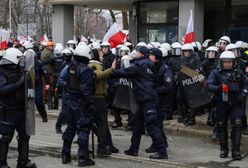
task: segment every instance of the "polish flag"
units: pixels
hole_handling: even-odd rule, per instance
[[[48,38],[46,34],[45,34],[41,37],[40,42],[43,43],[44,42],[48,42]]]
[[[0,50],[6,50],[8,47],[7,43],[8,43],[9,40],[10,42],[10,34],[7,30],[1,29],[0,30]]]
[[[186,35],[184,40],[184,44],[189,43],[195,42],[194,41],[194,30],[193,17],[192,10],[190,10],[190,14],[191,12],[188,24],[187,29]]]
[[[106,41],[110,43],[111,44],[111,48],[116,48],[116,46],[123,43],[126,39],[126,35],[120,31],[118,26],[115,22],[110,28],[108,31],[105,35],[103,39],[103,42],[107,42]]]

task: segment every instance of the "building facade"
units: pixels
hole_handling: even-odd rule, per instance
[[[104,9],[125,10],[129,11],[129,32],[130,38],[133,43],[140,41],[150,42],[151,41],[168,42],[181,41],[185,35],[190,14],[191,8],[193,12],[195,39],[201,42],[205,39],[210,38],[217,41],[220,36],[225,35],[230,36],[233,41],[241,40],[248,41],[248,0],[96,0],[92,1],[88,0],[47,0],[45,1],[53,5],[53,34],[55,41],[62,41],[64,42],[73,37],[73,5],[82,5],[91,8]]]

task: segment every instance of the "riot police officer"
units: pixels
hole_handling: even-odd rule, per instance
[[[226,36],[222,36],[219,40],[218,43],[219,55],[224,51],[225,51],[226,46],[231,43],[231,41],[230,37]]]
[[[75,55],[73,56],[72,63],[64,68],[59,78],[59,83],[64,87],[68,87],[68,99],[67,104],[66,119],[67,127],[62,137],[63,138],[62,159],[62,163],[65,164],[71,162],[71,144],[77,132],[78,138],[77,142],[79,147],[78,152],[78,166],[81,167],[85,166],[94,165],[94,161],[89,158],[89,149],[88,151],[89,135],[92,115],[90,114],[94,112],[93,99],[93,93],[94,79],[92,70],[87,66],[91,58],[91,53],[90,48],[86,45],[79,45],[75,50]]]
[[[131,144],[130,148],[123,152],[127,155],[138,156],[138,152],[141,138],[142,132],[144,128],[144,123],[146,124],[146,128],[149,134],[152,138],[156,148],[157,154],[149,156],[152,159],[164,159],[168,158],[167,154],[166,145],[163,137],[158,125],[157,110],[158,101],[158,96],[154,88],[154,84],[155,70],[154,64],[150,61],[148,57],[149,51],[146,47],[137,47],[136,60],[132,65],[127,68],[122,69],[114,70],[112,76],[115,77],[125,77],[131,79],[134,87],[134,94],[137,102],[140,108],[136,111],[134,118],[134,124],[133,124]]]
[[[65,119],[67,107],[67,95],[68,89],[65,87],[59,85],[59,81],[57,81],[57,88],[60,88],[62,96],[62,103],[61,110],[57,119],[56,126],[55,124],[56,133],[58,134],[62,134],[62,132],[61,128],[63,123],[65,123]],[[64,60],[61,65],[61,70],[65,67],[70,65],[71,64],[71,60],[73,56],[75,51],[71,48],[66,48],[62,51],[63,59]]]
[[[210,75],[207,82],[208,86],[208,90],[214,93],[214,98],[215,104],[214,106],[216,111],[215,116],[219,135],[220,153],[220,157],[224,158],[228,157],[229,148],[228,145],[228,129],[227,131],[229,117],[231,122],[232,130],[231,134],[232,150],[232,156],[234,160],[241,160],[240,147],[241,140],[242,118],[244,115],[244,111],[242,106],[243,98],[247,95],[248,91],[248,84],[244,74],[241,70],[236,67],[237,65],[235,55],[230,51],[224,51],[220,56],[219,61],[220,59],[220,67],[214,70]]]
[[[229,44],[228,44],[225,49],[227,51],[232,51],[234,54],[236,58],[237,62],[238,65],[237,65],[239,69],[240,69],[245,73],[243,74],[247,74],[247,61],[243,58],[245,58],[244,55],[242,57],[242,53],[239,46],[235,44],[231,44],[233,43]],[[246,113],[245,113],[243,118],[242,121],[243,121],[242,128],[244,134],[247,135],[248,135],[247,124],[247,118]],[[245,112],[246,107],[246,99],[244,99],[243,106]]]
[[[171,69],[173,73],[174,81],[174,97],[173,95],[174,100],[173,111],[176,110],[180,113],[182,110],[181,108],[180,110],[180,105],[178,100],[176,99],[177,95],[176,97],[178,86],[178,75],[180,70],[180,66],[182,62],[181,51],[182,45],[178,42],[176,42],[171,45],[171,56],[169,56],[167,64]],[[178,120],[179,123],[182,123],[183,121],[182,115],[179,115]]]
[[[208,78],[211,72],[217,67],[218,63],[217,56],[218,58],[218,48],[214,46],[210,46],[212,47],[208,47],[205,52],[205,59],[202,63],[202,66],[206,75],[207,79]],[[213,110],[213,101],[205,107],[207,108],[207,109],[209,113],[208,118],[207,124],[210,126],[214,126],[215,124]]]
[[[44,80],[46,84],[45,86],[46,88],[50,87],[50,82],[49,78],[48,73],[44,65],[36,56],[35,59],[35,103],[38,111],[41,117],[43,122],[47,122],[47,114],[43,100],[43,82],[42,77],[44,77]]]
[[[195,125],[195,115],[196,109],[210,102],[210,94],[209,94],[204,86],[205,78],[205,76],[203,68],[202,68],[200,60],[194,56],[193,51],[193,46],[190,44],[184,44],[182,47],[182,53],[183,59],[180,69],[181,67],[180,72],[178,76],[178,88],[177,92],[178,102],[180,106],[181,115],[180,117],[184,120],[184,124],[187,126],[191,126]]]
[[[72,48],[74,51],[75,49],[77,46],[77,45],[75,40],[69,40],[67,43],[67,47],[70,48]]]
[[[62,44],[58,43],[55,45],[54,52],[54,80],[53,85],[54,91],[53,89],[54,94],[52,102],[52,108],[54,109],[58,109],[59,103],[59,95],[60,90],[57,86],[57,80],[62,69],[62,63],[64,62],[64,58],[63,57],[62,52],[64,48],[63,48]]]
[[[21,51],[15,48],[11,48],[6,50],[6,52],[3,58],[0,62],[1,67],[0,70],[0,97],[1,97],[0,101],[2,108],[0,116],[2,127],[0,131],[1,136],[0,141],[0,167],[8,167],[7,162],[7,156],[8,152],[9,144],[12,140],[15,130],[18,132],[18,149],[19,155],[17,164],[17,168],[36,168],[36,165],[30,161],[28,157],[29,155],[29,141],[30,137],[27,133],[26,128],[26,123],[25,100],[25,93],[24,74],[23,67],[19,66],[20,59],[23,55]]]
[[[156,75],[155,79],[154,84],[155,89],[159,97],[159,103],[157,108],[158,118],[158,124],[165,141],[166,147],[168,147],[167,139],[165,133],[164,134],[163,123],[164,119],[167,118],[167,119],[172,118],[172,112],[173,98],[172,100],[173,94],[173,74],[172,72],[167,65],[163,63],[162,57],[162,53],[159,49],[155,48],[150,50],[152,51],[151,52],[149,57],[151,61],[155,64],[156,68]],[[147,149],[146,150],[147,153],[156,152],[155,144],[153,141],[153,144]]]

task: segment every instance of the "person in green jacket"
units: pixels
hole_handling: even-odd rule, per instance
[[[90,61],[88,66],[93,69],[96,77],[95,84],[95,93],[94,97],[95,101],[95,105],[96,109],[94,114],[93,115],[93,120],[97,127],[96,132],[96,133],[98,137],[98,145],[97,152],[98,156],[108,156],[112,154],[113,153],[118,153],[119,151],[118,149],[113,146],[112,138],[108,126],[108,115],[106,103],[107,87],[107,78],[109,78],[112,73],[112,72],[116,67],[116,61],[113,62],[111,68],[104,70],[102,63],[100,60],[102,60],[98,50],[93,48],[92,52],[94,56],[92,60]]]

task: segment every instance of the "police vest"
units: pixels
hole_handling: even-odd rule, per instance
[[[55,76],[57,76],[58,77],[61,71],[62,64],[64,61],[63,57],[57,57],[55,60],[54,70]]]
[[[80,91],[80,83],[78,74],[77,70],[79,67],[80,66],[76,66],[72,64],[72,66],[71,64],[68,70],[69,72],[69,78],[68,82],[69,90],[73,90]]]
[[[25,85],[23,84],[24,85],[17,90],[11,93],[6,96],[3,97],[3,101],[8,105],[14,105],[22,103],[24,104],[25,100]],[[12,72],[9,70],[5,68],[0,68],[0,73],[4,76],[7,81],[7,84],[12,84],[18,81],[22,78],[22,74],[23,75],[21,71],[17,72]]]

